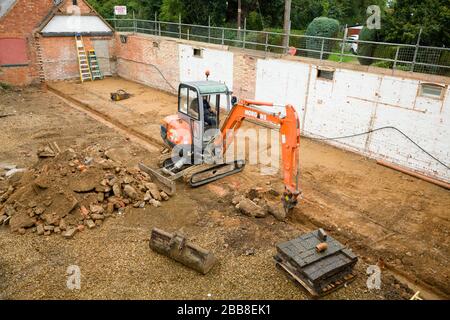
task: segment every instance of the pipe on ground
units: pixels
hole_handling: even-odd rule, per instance
[[[444,188],[448,190],[450,190],[450,184],[443,181],[438,180],[424,175],[413,171],[382,160],[377,160],[377,164],[390,168],[409,175],[428,182],[439,186]]]

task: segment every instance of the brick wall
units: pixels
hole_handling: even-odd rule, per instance
[[[117,60],[117,74],[121,77],[141,83],[163,90],[176,93],[179,81],[178,43],[174,41],[164,41],[148,36],[142,35],[133,35],[129,34],[127,39],[127,43],[122,43],[118,34],[115,39],[116,47],[115,53]]]
[[[79,78],[78,60],[74,37],[42,37],[40,42],[41,42],[43,66],[45,77],[47,81],[54,81]],[[83,39],[86,50],[94,48],[93,41],[98,40],[108,40],[112,42],[112,37],[83,37]]]
[[[92,11],[90,7],[82,0],[78,0],[77,3],[77,5],[80,9],[80,13],[83,14],[91,13]],[[60,11],[65,12],[67,12],[67,9],[71,7],[73,4],[72,0],[67,0],[61,7]]]
[[[0,38],[17,38],[26,39],[28,56],[29,61],[27,66],[15,67],[0,67],[0,82],[4,82],[16,85],[26,85],[38,81],[38,73],[37,58],[34,46],[32,31],[39,26],[41,22],[47,15],[53,6],[53,0],[47,0],[31,1],[23,0],[18,0],[13,6],[7,14],[0,19]]]
[[[8,13],[0,19],[0,38],[18,38],[25,39],[27,43],[27,51],[28,61],[26,66],[15,67],[0,67],[0,82],[3,82],[15,85],[27,85],[39,82],[39,76],[40,66],[38,62],[37,50],[35,42],[34,33],[40,25],[49,15],[54,8],[53,0],[17,0]],[[76,76],[74,72],[73,57],[70,57],[69,50],[70,47],[75,55],[75,44],[69,45],[70,41],[75,42],[71,36],[66,39],[60,38],[47,39],[41,38],[45,46],[45,52],[49,53],[49,57],[44,57],[48,66],[44,66],[46,75],[49,75],[49,80],[64,79]],[[81,15],[93,11],[85,4],[83,0],[77,0]],[[58,52],[64,55],[63,64],[58,66],[54,53]],[[72,0],[67,0],[60,8],[60,12],[66,12],[67,8],[72,4]],[[63,47],[60,49],[55,48],[59,45]]]

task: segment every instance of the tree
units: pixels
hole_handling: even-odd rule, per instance
[[[118,5],[122,5],[126,4],[129,14],[133,14],[131,13],[134,12],[136,17],[142,19],[153,19],[154,13],[160,11],[160,7],[162,3],[162,0],[131,0],[127,1],[119,0],[87,0],[95,9],[99,14],[106,18],[112,18],[114,15],[114,6]]]
[[[385,40],[391,42],[415,44],[417,40],[421,28],[422,28],[421,43],[422,45],[450,47],[450,33],[449,29],[450,21],[450,9],[448,0],[396,0],[386,18],[382,23],[382,32]]]
[[[313,20],[308,26],[306,30],[305,35],[310,36],[332,38],[336,37],[339,31],[339,21],[325,17],[318,17]],[[324,45],[324,51],[328,52],[332,52],[333,48],[336,43],[332,40],[325,40],[313,38],[306,38],[306,48],[309,50],[316,50],[314,51],[308,51],[308,57],[315,58],[320,58],[320,52],[322,48],[322,42]],[[328,59],[328,54],[325,54],[321,57],[324,59]]]
[[[364,41],[372,41],[374,42],[379,41],[379,31],[375,29],[370,29],[364,26],[359,35],[359,40]],[[376,44],[368,43],[358,43],[358,56],[373,57],[376,49],[377,48]],[[362,57],[358,57],[360,64],[365,65],[370,65],[377,60]]]
[[[294,29],[302,30],[306,29],[310,22],[315,18],[322,15],[324,9],[324,5],[321,1],[313,0],[292,0],[291,23],[291,28]]]

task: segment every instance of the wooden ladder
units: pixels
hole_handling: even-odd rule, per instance
[[[103,75],[100,69],[97,57],[95,51],[96,50],[90,49],[88,53],[89,62],[92,78],[94,80],[99,80],[103,79]]]
[[[92,75],[91,70],[89,65],[88,56],[87,56],[82,37],[80,34],[75,35],[77,54],[78,58],[79,66],[80,79],[82,83],[88,80],[92,81]]]

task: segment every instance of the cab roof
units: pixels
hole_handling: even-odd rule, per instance
[[[194,81],[190,82],[187,82],[181,83],[192,87],[193,87],[197,89],[201,95],[216,94],[222,94],[222,93],[226,94],[230,92],[226,84],[216,81]]]

